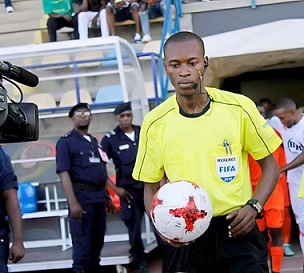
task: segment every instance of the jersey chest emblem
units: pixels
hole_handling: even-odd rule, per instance
[[[303,145],[296,139],[293,138],[289,139],[287,143],[288,147],[288,149],[289,149],[291,153],[300,154],[302,152],[303,148]]]
[[[236,176],[238,172],[238,167],[237,156],[227,156],[223,157],[217,157],[216,160],[216,171],[219,178],[223,181],[227,183],[231,182]]]

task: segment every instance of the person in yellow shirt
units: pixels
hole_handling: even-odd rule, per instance
[[[213,204],[213,217],[209,227],[203,235],[190,244],[170,243],[176,247],[170,261],[170,273],[176,272],[199,273],[203,272],[268,273],[266,241],[258,229],[255,219],[261,216],[263,207],[270,195],[279,177],[278,167],[272,154],[282,142],[258,111],[253,101],[245,96],[203,86],[204,74],[208,66],[208,58],[205,54],[204,44],[201,38],[193,32],[182,31],[171,36],[164,45],[164,66],[176,93],[146,115],[143,122],[140,136],[139,147],[133,175],[136,180],[145,181],[145,211],[150,212],[152,198],[160,186],[159,182],[166,173],[168,181],[187,180],[197,183],[207,191]],[[256,192],[252,195],[248,164],[248,153],[261,165],[262,173]]]

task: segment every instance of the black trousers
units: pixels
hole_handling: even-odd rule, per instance
[[[132,256],[135,262],[139,263],[146,260],[146,255],[144,251],[144,247],[143,242],[141,236],[142,226],[142,222],[144,215],[145,210],[144,209],[143,193],[143,189],[131,188],[125,188],[133,197],[130,203],[129,203],[122,199],[120,199],[121,214],[121,218],[124,222],[128,230],[130,248],[129,252]]]
[[[212,273],[216,272],[227,273],[269,273],[267,261],[268,259],[266,240],[256,225],[250,233],[240,238],[229,238],[228,233],[228,222],[225,218],[227,216],[221,216],[212,218],[209,228],[204,234],[192,243],[181,248],[176,248],[170,262],[169,269],[170,273],[182,272],[191,273]]]
[[[73,248],[73,272],[83,272],[95,273],[99,268],[100,258],[100,254],[102,249],[104,245],[104,238],[106,230],[106,220],[107,216],[106,209],[106,205],[104,201],[99,203],[87,204],[81,204],[84,211],[86,211],[81,222],[78,220],[71,217],[69,219],[70,229],[72,238]]]
[[[64,27],[69,27],[74,28],[75,22],[74,23],[75,19],[73,17],[73,21],[68,22],[63,18],[57,18],[49,17],[47,21],[47,26],[49,38],[50,43],[51,42],[56,42],[57,40],[57,35],[56,31]],[[74,29],[74,39],[75,37],[75,32],[76,30]],[[78,34],[78,29],[77,32]]]
[[[7,266],[9,254],[9,239],[8,226],[7,228],[7,232],[1,236],[0,241],[0,272],[3,273],[8,272],[8,268]],[[7,225],[6,223],[5,225]],[[3,226],[2,228],[4,228]]]

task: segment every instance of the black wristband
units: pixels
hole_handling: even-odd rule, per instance
[[[262,216],[263,211],[263,207],[257,199],[250,199],[250,201],[249,199],[245,205],[249,205],[257,211],[257,214],[256,219],[259,219],[263,218],[263,214]]]

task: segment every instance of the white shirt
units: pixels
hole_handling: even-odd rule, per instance
[[[126,133],[125,131],[125,135],[128,136],[133,142],[135,139],[135,131],[134,131],[130,133]]]
[[[279,131],[282,137],[286,158],[287,163],[289,163],[298,156],[302,152],[304,145],[304,117],[295,125],[290,128],[286,128],[281,122],[278,117],[272,117],[268,122],[272,127]],[[300,185],[304,168],[304,165],[299,166],[299,167],[292,169],[287,172],[287,182],[289,183],[296,184]]]

